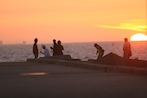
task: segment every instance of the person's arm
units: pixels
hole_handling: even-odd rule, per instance
[[[40,51],[40,53],[44,54],[44,52]]]
[[[125,44],[124,42],[123,49],[124,51],[125,49]]]
[[[62,45],[62,50],[64,50],[64,47]]]
[[[51,47],[49,48],[53,50],[53,47]]]
[[[96,55],[98,55],[98,51],[97,49]]]

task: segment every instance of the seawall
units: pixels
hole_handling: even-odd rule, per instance
[[[118,66],[104,64],[92,63],[87,61],[83,61],[72,59],[71,60],[70,56],[58,56],[56,57],[45,58],[35,59],[27,59],[27,62],[32,62],[43,63],[52,64],[56,64],[61,65],[74,67],[83,68],[94,70],[98,70],[106,72],[119,72],[133,74],[139,75],[143,75],[147,76],[147,68],[137,67],[130,66],[132,67],[127,66],[117,65]]]

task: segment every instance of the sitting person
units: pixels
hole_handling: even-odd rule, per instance
[[[49,51],[44,44],[43,46],[42,44],[42,48],[44,49],[43,53],[41,50],[40,53],[44,54],[44,57],[49,57],[50,56]]]
[[[98,44],[94,44],[94,47],[97,49],[96,55],[98,55],[97,60],[103,57],[102,56],[104,55],[104,51],[101,46],[98,45]],[[99,55],[98,55],[99,54]]]

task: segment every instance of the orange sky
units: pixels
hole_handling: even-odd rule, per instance
[[[123,40],[124,37],[129,37],[136,33],[142,33],[146,34],[146,0],[51,0],[0,0],[0,40],[5,44],[11,44],[22,43],[23,40],[29,43],[33,43],[34,38],[37,37],[40,43],[52,43],[52,39],[59,39],[63,42],[82,42],[105,41],[118,41]]]

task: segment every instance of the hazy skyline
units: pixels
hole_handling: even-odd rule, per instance
[[[118,41],[123,40],[124,37],[130,37],[136,33],[142,33],[147,34],[146,29],[146,0],[51,0],[53,1],[47,0],[14,0],[16,1],[10,0],[0,0],[0,41],[2,41],[6,44],[10,44],[21,43],[25,41],[28,43],[33,43],[34,38],[38,37],[40,43],[52,43],[52,39],[59,39],[63,42],[83,42],[104,41]]]

